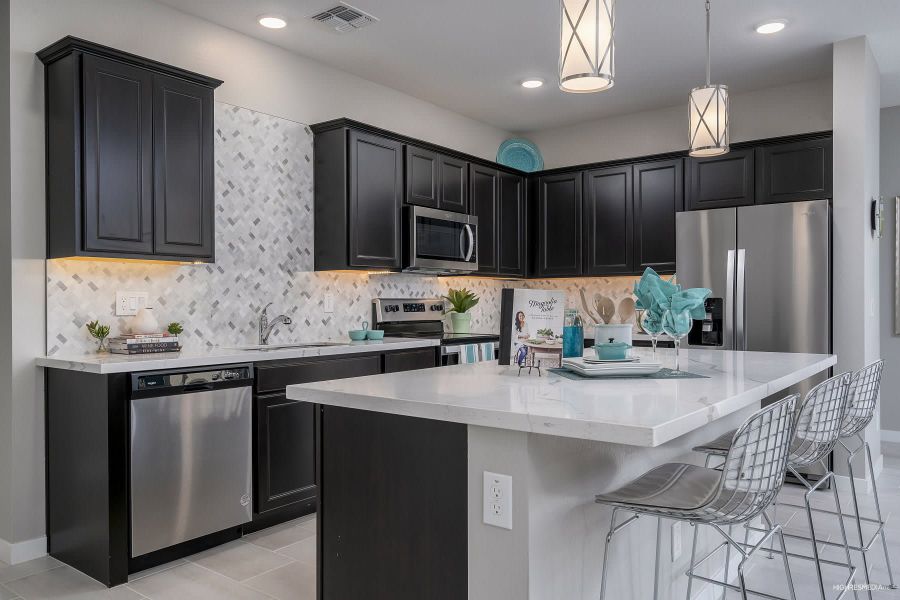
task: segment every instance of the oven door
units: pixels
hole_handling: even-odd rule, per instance
[[[414,206],[408,209],[409,228],[408,233],[408,264],[404,270],[412,272],[443,273],[463,273],[478,270],[477,249],[477,217],[422,207]]]

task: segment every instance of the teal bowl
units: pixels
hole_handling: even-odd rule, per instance
[[[369,330],[351,330],[347,333],[352,341],[362,341],[366,339]]]
[[[615,342],[613,343],[604,343],[593,346],[598,360],[622,360],[627,358],[628,351],[632,346],[624,342]]]
[[[384,330],[371,330],[367,330],[366,336],[368,340],[383,340],[385,334]]]

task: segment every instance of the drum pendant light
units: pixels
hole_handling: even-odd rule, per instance
[[[689,103],[690,115],[690,156],[699,157],[715,156],[727,153],[729,149],[728,89],[726,85],[710,84],[710,1],[706,0],[706,42],[707,49],[706,72],[706,85],[691,90]]]
[[[588,93],[601,91],[612,87],[614,83],[614,48],[615,0],[560,0],[560,31],[559,86],[562,91],[574,93]]]

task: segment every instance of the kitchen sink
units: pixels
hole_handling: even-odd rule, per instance
[[[336,342],[311,342],[307,343],[292,343],[282,344],[254,345],[236,346],[228,349],[251,351],[266,351],[287,349],[304,348],[330,347],[335,346],[346,346],[350,343]]]

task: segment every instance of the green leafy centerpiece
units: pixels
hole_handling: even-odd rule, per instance
[[[450,303],[450,315],[452,327],[454,333],[470,333],[471,315],[469,312],[473,307],[477,305],[480,299],[475,293],[470,291],[465,288],[459,289],[454,289],[452,287],[444,297]]]
[[[91,336],[98,341],[98,347],[97,352],[107,352],[108,348],[106,344],[106,339],[111,331],[109,325],[101,324],[97,319],[88,323],[86,326]]]

